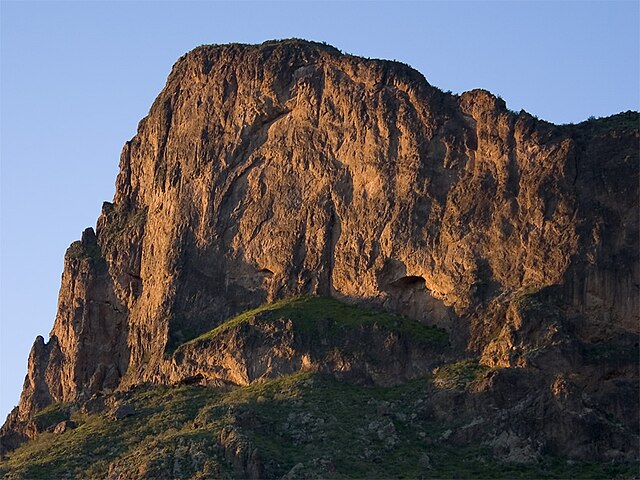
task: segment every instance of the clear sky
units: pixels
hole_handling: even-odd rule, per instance
[[[350,54],[404,61],[423,73],[431,84],[457,93],[474,88],[485,88],[503,97],[512,110],[524,109],[544,119],[561,124],[640,108],[640,3],[636,1],[610,1],[390,2],[142,2],[10,2],[1,0],[0,273],[0,423],[17,402],[26,370],[28,353],[36,335],[48,336],[54,320],[65,249],[88,226],[94,226],[103,201],[112,199],[121,146],[135,134],[136,127],[163,86],[173,63],[184,53],[200,44],[233,42],[260,43],[267,39],[297,37],[327,42]]]

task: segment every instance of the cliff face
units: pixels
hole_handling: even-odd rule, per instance
[[[19,413],[22,420],[29,418],[38,410],[54,401],[67,401],[108,389],[115,389],[128,365],[127,327],[124,305],[114,293],[107,266],[100,254],[100,250],[93,229],[87,229],[82,236],[82,240],[71,245],[65,256],[65,264],[59,298],[58,311],[49,342],[45,344],[42,336],[36,339],[29,358],[29,369],[19,407]]]
[[[535,368],[553,375],[585,371],[585,353],[593,344],[637,349],[640,272],[638,257],[638,114],[632,113],[563,128],[508,110],[502,100],[481,89],[454,96],[432,87],[419,73],[399,63],[346,56],[331,47],[306,42],[288,41],[255,45],[200,46],[176,62],[165,87],[122,152],[114,201],[105,203],[94,234],[90,229],[67,252],[56,321],[48,344],[39,336],[29,358],[29,371],[18,409],[7,423],[26,422],[34,412],[52,402],[72,401],[144,382],[165,382],[192,375],[177,373],[176,364],[190,357],[193,372],[210,371],[210,358],[179,346],[240,312],[274,300],[301,294],[329,296],[349,302],[376,305],[448,331],[451,341],[450,357],[478,356],[486,366]],[[636,386],[638,372],[616,369],[614,374]],[[233,371],[224,380],[243,377]]]

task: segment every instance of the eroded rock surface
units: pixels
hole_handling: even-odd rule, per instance
[[[444,343],[413,338],[409,335],[386,330],[375,324],[361,325],[340,336],[330,333],[335,320],[330,319],[319,321],[310,329],[295,328],[292,320],[280,318],[275,319],[255,317],[244,323],[227,329],[214,337],[191,342],[179,348],[172,357],[172,361],[165,369],[161,383],[187,383],[248,385],[252,383],[304,371],[315,371],[332,373],[338,378],[345,379],[355,383],[387,386],[400,384],[429,374],[435,366],[443,362]]]
[[[638,114],[633,112],[573,126],[557,127],[523,112],[510,112],[502,100],[481,89],[454,96],[431,86],[421,74],[401,63],[346,56],[331,47],[299,40],[259,45],[202,46],[183,56],[175,65],[162,91],[122,152],[113,203],[105,203],[95,233],[90,229],[67,252],[56,320],[48,342],[36,338],[20,403],[3,428],[3,448],[11,448],[34,413],[51,403],[87,399],[96,393],[146,382],[180,381],[219,368],[217,360],[224,350],[210,342],[200,353],[192,348],[176,348],[241,311],[287,296],[302,294],[331,296],[349,302],[380,306],[449,331],[453,356],[477,355],[488,367],[534,369],[549,378],[567,374],[599,405],[609,405],[617,419],[637,433],[637,413],[623,405],[638,387],[638,372],[631,362],[604,361],[602,352],[637,352],[640,273],[638,257]],[[263,341],[269,327],[278,331],[274,342],[252,346],[255,359],[282,358],[302,364],[312,348],[300,350],[287,343],[287,324],[259,325]],[[496,449],[514,445],[514,459],[535,454],[514,432],[497,441]],[[243,384],[253,379],[245,364],[227,370],[225,380]],[[337,369],[325,356],[312,361],[321,370]],[[250,340],[240,331],[230,331],[239,344]],[[377,344],[371,334],[360,340]]]

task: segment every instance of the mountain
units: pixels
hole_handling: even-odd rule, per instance
[[[638,197],[640,121],[636,111],[562,127],[507,109],[503,100],[482,89],[453,96],[430,85],[420,73],[401,63],[348,56],[330,46],[297,39],[252,45],[201,46],[180,58],[136,134],[123,148],[113,202],[105,202],[95,230],[89,228],[67,250],[56,319],[48,341],[39,336],[33,346],[22,396],[0,432],[4,457],[0,469],[10,478],[47,476],[55,464],[57,476],[126,478],[231,476],[305,478],[333,476],[514,475],[513,463],[530,476],[614,475],[637,470],[639,422],[638,340],[640,296]]]

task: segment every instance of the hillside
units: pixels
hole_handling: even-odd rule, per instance
[[[312,370],[280,376],[243,387],[190,385],[168,386],[139,385],[127,391],[97,396],[86,402],[54,404],[35,415],[35,422],[43,432],[37,439],[14,451],[0,469],[9,478],[203,478],[431,478],[630,478],[638,466],[632,462],[568,462],[566,458],[535,453],[525,444],[515,442],[511,432],[467,443],[465,436],[485,420],[446,411],[452,406],[484,392],[497,375],[505,375],[469,360],[446,364],[411,381],[395,386],[355,385]],[[270,323],[287,317],[306,330],[321,320],[332,320],[335,329],[322,339],[340,340],[342,334],[367,324],[401,337],[419,337],[430,343],[447,344],[442,332],[387,313],[363,310],[328,299],[301,298],[256,308],[232,319],[192,343],[198,343],[249,322],[268,311]]]
[[[253,45],[202,45],[180,58],[134,137],[123,148],[113,202],[104,202],[101,217],[66,252],[57,315],[49,339],[35,339],[21,400],[0,431],[3,472],[20,477],[60,467],[71,474],[136,478],[203,475],[303,476],[381,476],[429,476],[472,475],[474,467],[491,476],[521,463],[529,476],[595,475],[629,472],[639,459],[638,333],[640,304],[639,219],[639,115],[635,111],[561,127],[506,108],[505,102],[483,89],[454,95],[440,91],[406,64],[347,56],[331,46],[297,39]],[[291,411],[302,418],[322,418],[326,445],[316,438],[308,440],[319,454],[308,458],[280,424],[269,424],[264,412],[278,410],[279,397],[260,403],[261,390],[297,388],[305,406]],[[262,426],[227,430],[221,406],[245,396]],[[175,463],[177,445],[191,445],[191,438],[205,437],[197,449],[210,463]],[[259,452],[259,460],[237,460],[224,445],[237,440]],[[70,415],[77,426],[55,436],[42,416],[59,420]],[[166,405],[167,426],[175,415],[175,436],[159,436],[158,405]],[[119,403],[133,402],[136,414],[119,421],[107,420]],[[371,417],[372,408],[388,397],[395,411]],[[113,451],[90,442],[94,436],[123,446]],[[336,392],[328,406],[317,402],[323,388]],[[59,457],[62,444],[79,453],[62,462]],[[418,471],[414,460],[424,453],[428,472]],[[297,429],[309,436],[315,427],[306,423]],[[215,411],[202,426],[195,417]],[[281,432],[269,445],[264,432]],[[140,470],[132,471],[132,457],[141,458]],[[420,418],[419,399],[429,413]],[[105,404],[94,412],[86,405]]]

